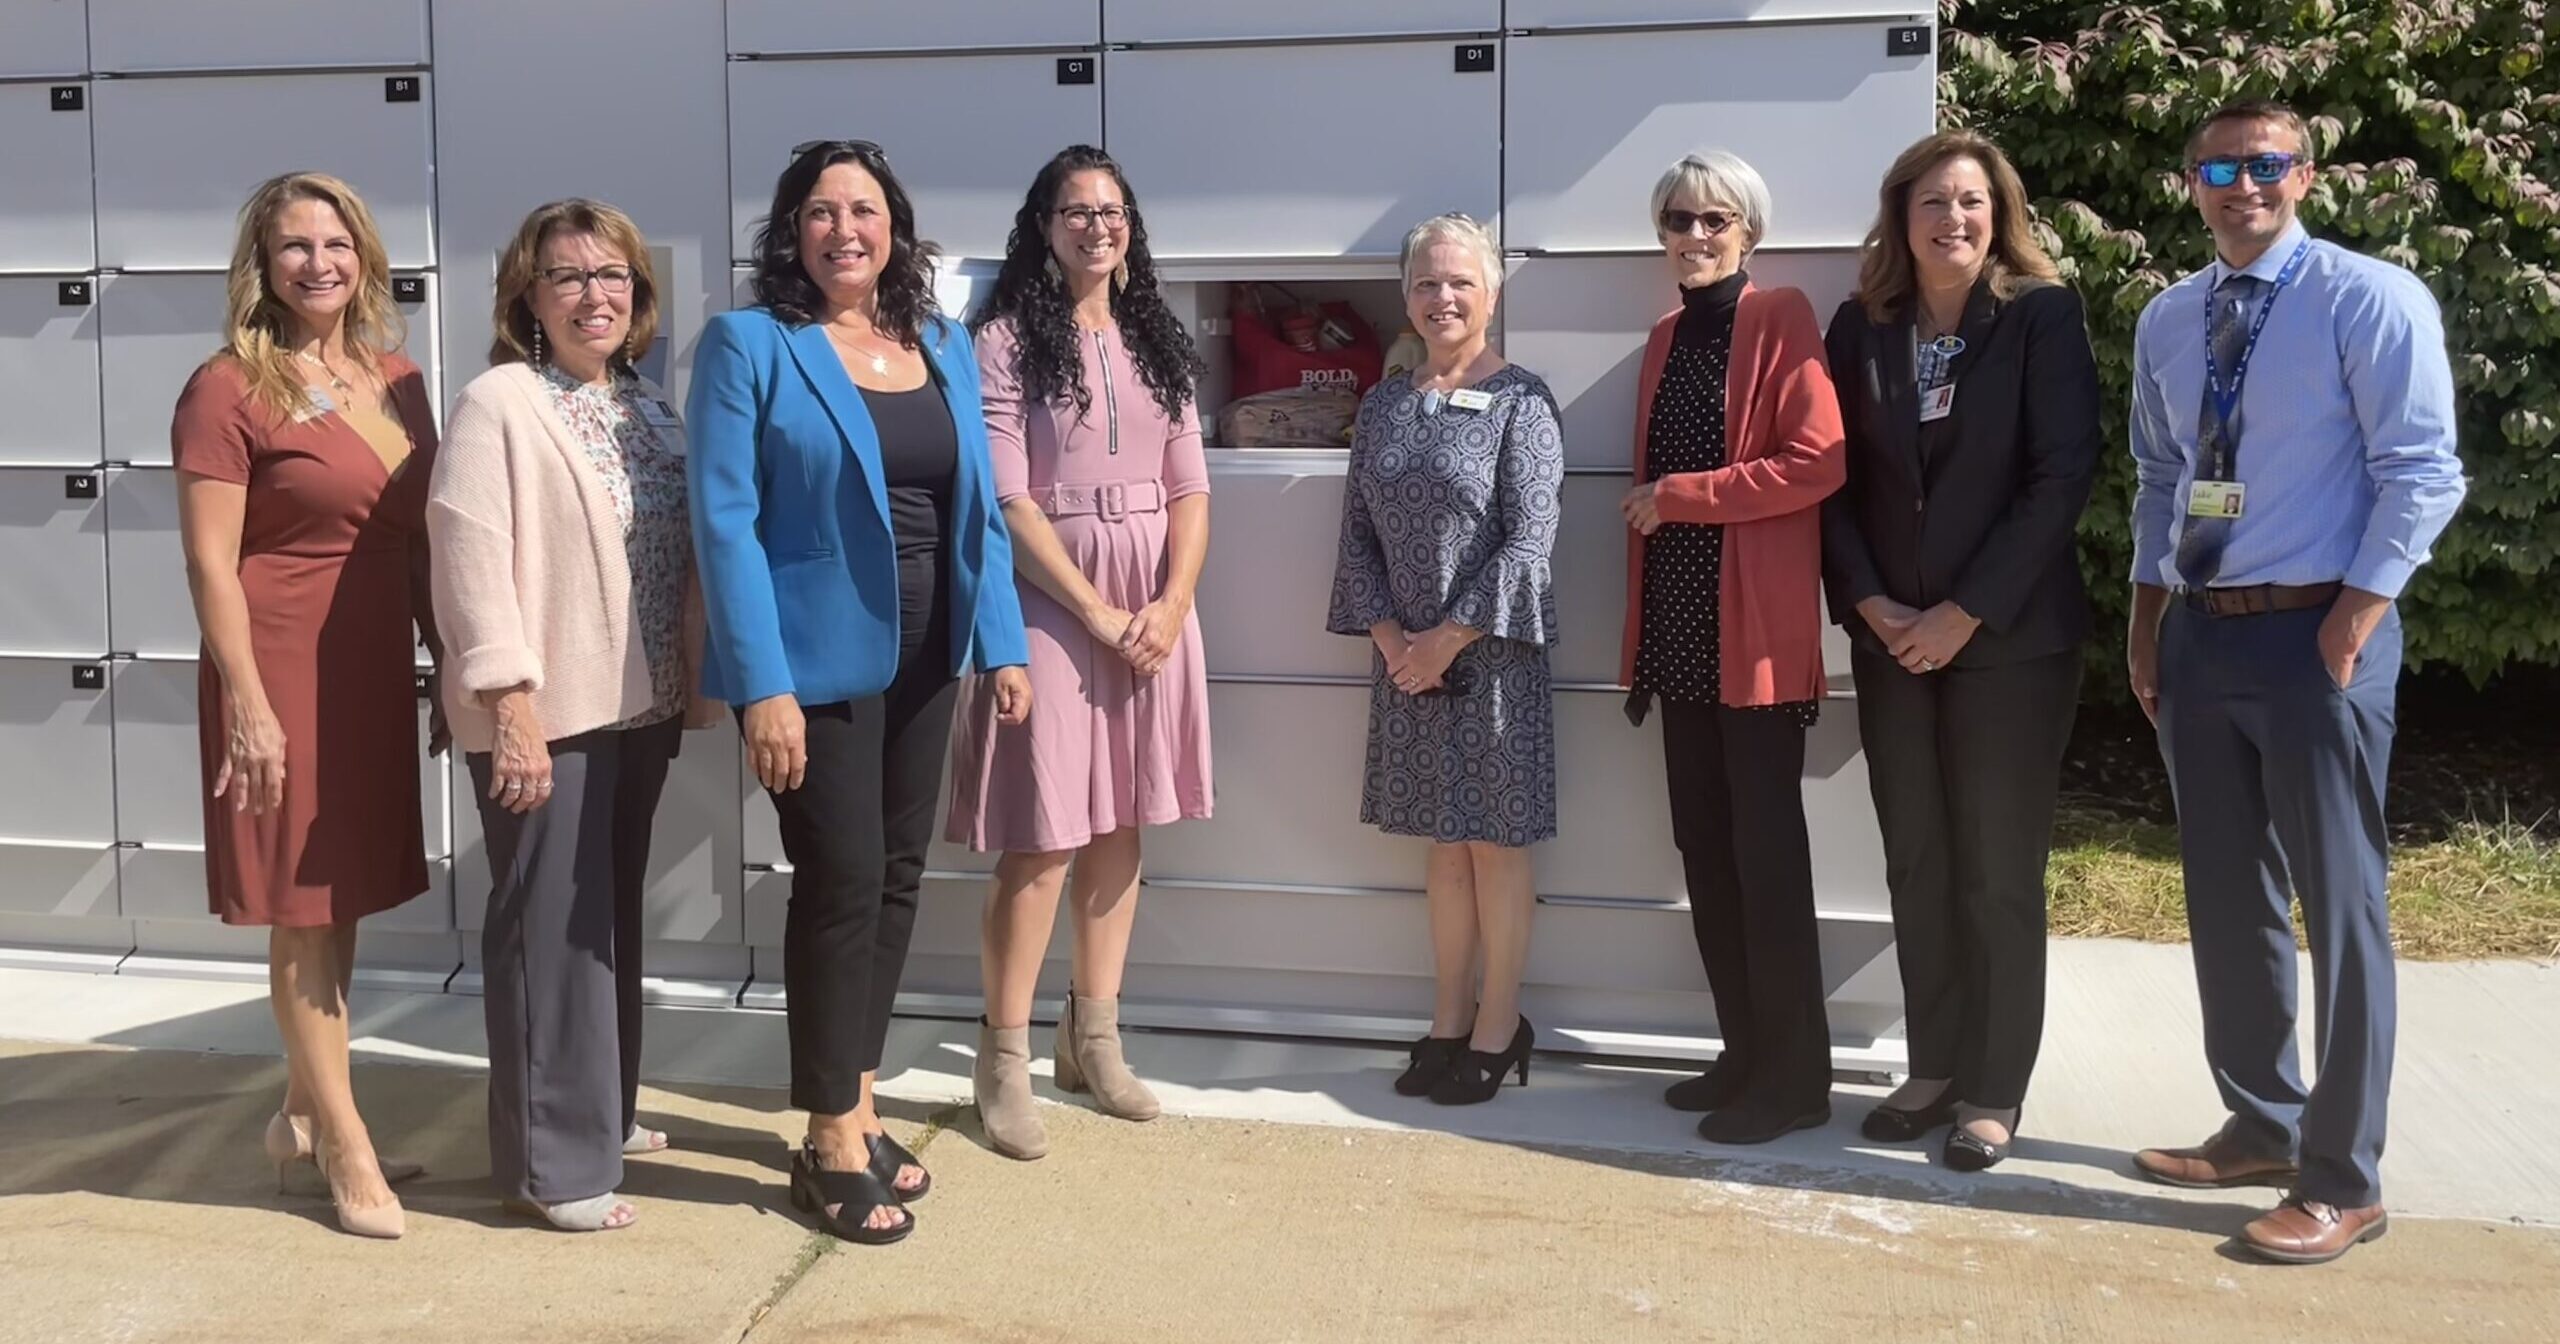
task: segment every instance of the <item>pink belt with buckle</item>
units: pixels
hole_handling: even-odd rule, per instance
[[[1097,516],[1114,523],[1134,513],[1160,512],[1166,505],[1166,493],[1161,481],[1143,481],[1058,484],[1032,492],[1032,497],[1049,517]]]

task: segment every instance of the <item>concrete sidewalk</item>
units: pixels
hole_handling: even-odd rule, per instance
[[[2224,1242],[2269,1194],[2186,1195],[2121,1176],[2127,1147],[2203,1134],[2216,1116],[2194,1043],[2193,993],[2179,949],[2056,945],[2053,1018],[2018,1158],[1971,1179],[1855,1137],[1870,1088],[1841,1088],[1834,1125],[1740,1157],[1706,1148],[1653,1095],[1669,1074],[1540,1057],[1531,1084],[1483,1107],[1442,1109],[1392,1096],[1393,1051],[1160,1033],[1132,1037],[1131,1052],[1175,1115],[1136,1127],[1053,1106],[1051,1158],[1014,1165],[980,1147],[964,1100],[971,1031],[960,1024],[900,1021],[885,1074],[893,1126],[915,1137],[938,1179],[911,1240],[890,1250],[833,1246],[784,1205],[780,1173],[796,1119],[767,1085],[782,1077],[782,1023],[774,1013],[652,1010],[644,1107],[681,1151],[633,1163],[624,1188],[644,1209],[640,1227],[592,1238],[554,1234],[500,1215],[487,1188],[481,1079],[480,1062],[479,1002],[459,995],[360,993],[359,1092],[384,1150],[429,1162],[402,1244],[363,1244],[334,1232],[323,1199],[274,1194],[255,1137],[282,1085],[263,993],[256,986],[0,971],[0,1034],[50,1043],[0,1048],[0,1304],[0,1340],[776,1340],[1785,1339],[2161,1339],[2260,1329],[2355,1339],[2560,1339],[2560,1168],[2543,1134],[2560,1105],[2549,1043],[2560,1038],[2560,970],[2522,965],[2404,967],[2402,1064],[2387,1177],[2398,1221],[2391,1236],[2324,1270],[2282,1270],[2243,1261]]]

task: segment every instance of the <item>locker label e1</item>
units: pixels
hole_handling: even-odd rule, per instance
[[[1929,54],[1931,47],[1931,31],[1927,25],[1896,25],[1887,30],[1887,53],[1889,57],[1903,57]]]

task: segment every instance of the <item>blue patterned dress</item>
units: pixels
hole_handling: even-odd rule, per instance
[[[1429,411],[1407,374],[1392,376],[1363,398],[1349,456],[1339,557],[1326,628],[1366,639],[1373,622],[1390,619],[1416,633],[1450,620],[1486,633],[1454,659],[1443,694],[1406,695],[1389,682],[1384,657],[1374,653],[1361,820],[1392,834],[1520,847],[1554,837],[1557,818],[1553,696],[1548,653],[1557,633],[1550,560],[1559,521],[1563,454],[1558,409],[1544,380],[1514,365],[1477,384],[1491,403],[1474,411],[1444,403]]]

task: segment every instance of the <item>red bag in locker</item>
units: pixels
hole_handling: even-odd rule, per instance
[[[1347,387],[1356,394],[1364,393],[1381,379],[1384,353],[1376,333],[1349,303],[1334,301],[1308,306],[1294,301],[1284,307],[1265,303],[1259,286],[1241,284],[1234,292],[1230,313],[1234,333],[1233,396],[1240,398],[1266,392],[1307,387]]]

